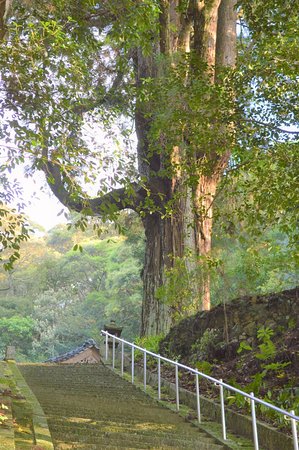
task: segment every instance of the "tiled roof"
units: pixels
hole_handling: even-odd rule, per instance
[[[61,362],[69,359],[83,352],[87,349],[90,348],[94,348],[98,350],[99,350],[99,348],[96,343],[93,339],[88,339],[80,346],[76,348],[75,349],[55,357],[50,358],[44,362]]]

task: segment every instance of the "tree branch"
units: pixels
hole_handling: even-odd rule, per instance
[[[290,130],[286,130],[278,126],[274,125],[270,123],[266,123],[253,119],[251,119],[252,121],[258,125],[264,126],[265,127],[270,128],[275,131],[288,134],[299,135],[299,130],[295,131]],[[245,121],[250,121],[249,119]]]
[[[119,210],[129,208],[139,212],[139,209],[146,196],[146,190],[137,183],[132,183],[130,186],[130,194],[126,188],[114,189],[107,193],[99,197],[91,198],[86,198],[75,193],[70,192],[67,188],[63,179],[63,174],[58,165],[50,161],[47,161],[42,168],[46,176],[47,181],[50,188],[53,193],[63,205],[72,210],[79,212],[88,211],[88,215],[101,216],[106,214],[111,210],[111,206],[115,207]]]
[[[124,77],[124,73],[122,71],[118,71],[108,92],[104,95],[99,98],[99,96],[86,101],[73,107],[75,113],[81,114],[92,111],[92,110],[101,105],[106,104],[112,106],[116,104],[116,98],[115,94],[121,85],[123,81]]]

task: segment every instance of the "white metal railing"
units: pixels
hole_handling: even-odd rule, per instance
[[[265,401],[254,396],[253,391],[249,394],[226,383],[222,379],[218,380],[195,369],[152,352],[107,332],[102,330],[101,335],[106,336],[105,343],[105,359],[108,360],[109,348],[108,341],[112,342],[112,367],[115,368],[115,341],[121,342],[121,374],[123,377],[124,369],[124,345],[131,347],[131,380],[134,385],[135,350],[143,351],[143,379],[144,389],[146,392],[147,378],[146,372],[147,354],[157,359],[158,393],[158,399],[161,400],[161,360],[176,367],[175,368],[175,375],[176,407],[179,411],[179,368],[183,369],[191,373],[195,374],[196,394],[197,404],[197,414],[198,422],[201,423],[200,393],[199,386],[199,376],[210,381],[219,387],[220,395],[221,417],[223,439],[227,440],[226,431],[224,389],[240,394],[245,398],[249,399],[251,407],[252,427],[253,435],[254,449],[259,450],[258,433],[255,407],[256,403],[263,405],[277,412],[290,419],[291,423],[294,450],[299,450],[298,445],[298,441],[297,422],[299,422],[299,417],[295,415],[295,411],[288,412]]]

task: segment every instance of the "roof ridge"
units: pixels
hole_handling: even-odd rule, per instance
[[[98,350],[99,350],[99,348],[95,340],[91,338],[89,338],[81,345],[72,350],[69,351],[61,354],[55,357],[50,358],[45,361],[46,362],[60,362],[70,358],[71,357],[75,356],[81,353],[85,350],[89,348],[93,348],[93,347]]]

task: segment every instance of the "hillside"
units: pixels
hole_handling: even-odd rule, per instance
[[[221,378],[228,383],[241,388],[288,410],[294,409],[299,414],[299,330],[298,326],[299,314],[299,287],[276,294],[262,296],[244,297],[224,305],[219,305],[208,312],[201,312],[182,321],[174,327],[160,344],[160,351],[162,355],[167,355],[216,378]],[[244,410],[248,407],[247,402],[237,395],[229,397],[228,402],[235,408]],[[214,397],[217,393],[210,383],[201,382],[201,392],[210,397]],[[182,385],[190,389],[194,389],[194,379],[188,374],[184,374],[181,380]],[[166,369],[163,374],[168,378],[172,378],[172,372]],[[264,418],[272,420],[273,416]]]
[[[124,336],[132,340],[138,334],[142,296],[142,286],[140,276],[144,243],[142,231],[131,215],[126,215],[123,220],[124,224],[129,230],[126,235],[118,233],[111,224],[102,227],[102,232],[99,237],[91,223],[85,233],[74,226],[70,229],[65,226],[58,226],[41,236],[33,237],[23,245],[20,259],[11,272],[0,271],[0,359],[4,354],[6,345],[14,345],[17,350],[17,361],[42,361],[79,345],[89,338],[99,339],[101,328],[113,318],[124,328]]]

